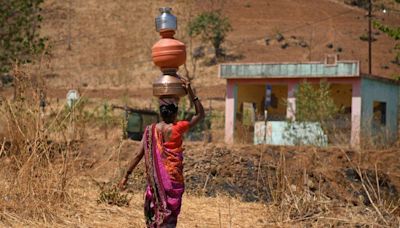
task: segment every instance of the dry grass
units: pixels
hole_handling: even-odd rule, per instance
[[[0,163],[1,161],[0,171],[2,183],[0,190],[0,199],[2,211],[0,216],[6,216],[15,213],[23,217],[46,221],[57,219],[57,209],[63,207],[70,198],[68,190],[69,181],[71,177],[71,168],[74,152],[73,143],[69,142],[57,143],[51,136],[51,128],[54,128],[55,119],[46,121],[38,104],[42,93],[45,89],[44,84],[42,84],[40,78],[35,78],[15,68],[14,73],[16,80],[16,89],[14,99],[2,98],[1,103],[0,112],[3,117],[3,123],[6,127],[6,137],[1,140]]]
[[[144,227],[143,210],[143,196],[141,192],[126,193],[126,197],[130,199],[129,204],[121,207],[98,203],[99,196],[104,192],[99,186],[99,181],[94,181],[92,175],[102,178],[104,183],[111,185],[120,178],[122,156],[121,152],[124,142],[117,138],[118,132],[112,135],[114,146],[108,150],[104,147],[110,143],[103,142],[104,149],[109,154],[101,154],[97,146],[90,149],[96,150],[97,157],[83,159],[99,159],[96,166],[90,165],[87,170],[75,170],[76,166],[70,161],[74,160],[80,163],[82,159],[71,152],[75,151],[66,144],[60,155],[54,154],[54,145],[42,142],[46,134],[33,126],[39,126],[37,118],[29,118],[25,112],[19,112],[19,118],[12,114],[16,106],[11,100],[5,100],[6,120],[10,120],[10,129],[22,129],[9,134],[10,142],[18,142],[19,150],[2,149],[3,156],[0,160],[3,165],[1,169],[3,183],[0,188],[2,196],[1,200],[0,225],[18,227]],[[268,174],[272,199],[269,203],[247,203],[235,198],[226,196],[222,192],[215,197],[206,197],[201,194],[194,195],[189,192],[184,195],[183,205],[178,227],[319,227],[324,226],[331,227],[340,226],[344,227],[355,226],[390,227],[399,225],[398,209],[399,203],[384,197],[379,188],[379,174],[373,179],[363,171],[363,151],[358,151],[359,155],[354,158],[348,157],[345,148],[341,149],[350,167],[358,172],[363,190],[371,205],[367,206],[360,204],[356,206],[352,203],[329,197],[321,187],[318,191],[311,191],[308,183],[306,170],[302,177],[288,166],[285,155],[285,148],[281,148],[277,159],[273,164],[276,171]],[[269,172],[261,169],[261,156],[257,172]],[[18,103],[17,107],[28,107],[26,102]],[[38,111],[27,109],[30,116]],[[310,153],[317,153],[316,148],[310,148]],[[257,147],[262,152],[266,147]],[[18,126],[31,126],[24,129]],[[136,178],[134,184],[138,184]],[[96,160],[91,162],[96,164]]]
[[[296,190],[292,187],[283,197],[282,201],[267,204],[242,202],[237,199],[220,195],[214,198],[184,194],[182,211],[179,220],[178,227],[296,227],[347,226],[362,226],[385,227],[399,225],[398,217],[386,224],[380,219],[378,213],[371,208],[361,206],[357,207],[339,203],[322,195],[318,196],[312,193]],[[30,219],[19,214],[7,212],[2,213],[0,224],[16,226],[47,227],[144,227],[143,210],[143,193],[129,193],[131,201],[129,206],[119,207],[96,203],[99,191],[95,183],[82,177],[80,181],[75,182],[71,192],[74,196],[68,207],[58,210],[58,219],[50,221]]]
[[[73,114],[63,113],[65,109],[54,110],[55,117],[43,116],[37,106],[39,97],[38,92],[45,87],[39,83],[31,83],[33,78],[22,72],[16,71],[20,81],[16,100],[2,99],[1,113],[5,122],[7,133],[0,146],[0,195],[0,225],[16,227],[116,227],[144,227],[142,192],[125,193],[126,199],[130,199],[129,204],[121,207],[98,203],[99,196],[105,195],[93,176],[103,178],[103,183],[112,185],[120,178],[122,162],[129,158],[133,151],[122,151],[125,142],[118,138],[119,133],[115,128],[110,140],[114,146],[110,146],[110,141],[102,141],[103,154],[98,145],[90,147],[91,153],[82,156],[82,149],[76,149],[73,139],[80,130],[75,130],[69,135],[69,128],[55,128],[54,123],[60,125],[66,121],[79,128],[79,123],[70,118]],[[179,218],[179,227],[285,227],[358,226],[391,227],[400,225],[398,213],[399,202],[385,195],[380,188],[380,170],[375,165],[375,175],[366,172],[366,159],[368,151],[355,151],[356,156],[350,157],[344,148],[339,148],[339,152],[346,160],[346,166],[356,171],[362,189],[352,188],[361,192],[363,197],[360,201],[368,201],[370,205],[357,204],[338,198],[334,198],[328,193],[335,190],[318,187],[322,181],[311,184],[318,190],[312,190],[306,168],[300,175],[291,165],[302,166],[302,159],[288,165],[286,147],[280,148],[276,158],[267,162],[275,171],[263,170],[262,162],[266,147],[239,146],[239,150],[257,150],[260,155],[255,180],[267,177],[268,181],[258,183],[268,184],[267,188],[271,197],[271,202],[246,203],[236,198],[225,196],[223,191],[215,197],[206,197],[202,194],[185,193],[182,212]],[[313,162],[321,162],[316,148],[309,147],[308,152],[316,157]],[[118,200],[121,195],[111,192],[106,198],[110,196]],[[204,150],[195,143],[192,148],[198,152]],[[91,139],[103,138],[100,132]],[[324,169],[336,169],[333,163]],[[214,152],[228,149],[225,145]],[[140,177],[133,184],[139,185]],[[337,180],[330,180],[333,186]]]
[[[84,227],[144,227],[143,206],[142,208],[143,200],[142,193],[138,193],[130,194],[132,198],[130,206],[126,207],[109,206],[104,204],[98,204],[96,201],[98,194],[98,188],[93,184],[88,184],[85,186],[81,186],[74,188],[74,198],[71,204],[71,210],[66,209],[60,210],[59,220],[50,222],[32,220],[25,217],[10,213],[3,214],[0,224],[11,224],[15,226],[56,227],[69,227],[73,226]],[[256,203],[244,203],[234,199],[222,196],[215,198],[202,197],[185,195],[182,211],[179,220],[179,227],[230,227],[254,227],[254,225],[262,225],[263,218],[267,216],[266,206]],[[91,182],[82,180],[82,182]]]

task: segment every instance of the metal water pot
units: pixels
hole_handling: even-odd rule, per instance
[[[171,13],[172,9],[168,7],[163,7],[159,9],[159,10],[161,14],[155,19],[156,27],[156,31],[159,32],[163,30],[177,30],[177,18],[173,15]]]
[[[182,97],[186,95],[186,91],[182,85],[183,82],[177,77],[179,77],[176,73],[175,69],[171,69],[170,73],[169,71],[164,71],[164,74],[160,76],[157,80],[153,82],[153,95],[157,97]]]

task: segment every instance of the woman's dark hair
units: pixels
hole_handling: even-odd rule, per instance
[[[177,106],[174,104],[169,104],[167,105],[160,105],[160,114],[163,120],[167,122],[173,122],[176,115],[178,111],[178,106]]]

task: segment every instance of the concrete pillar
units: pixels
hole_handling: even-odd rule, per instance
[[[236,112],[237,106],[236,108],[237,98],[237,85],[229,80],[227,80],[226,96],[225,109],[225,142],[228,143],[233,143],[234,141],[234,132],[235,126]]]
[[[361,108],[362,103],[361,92],[361,80],[358,80],[352,83],[352,94],[351,115],[351,139],[350,143],[352,147],[356,147],[356,148],[360,146],[360,140],[361,118],[362,106]]]
[[[296,99],[295,94],[298,84],[294,81],[290,81],[289,83],[288,81],[288,88],[287,107],[287,119],[294,120],[295,120],[296,103]]]
[[[399,140],[400,134],[400,86],[398,86],[398,104],[397,108],[398,106],[397,113],[397,131],[396,140]]]

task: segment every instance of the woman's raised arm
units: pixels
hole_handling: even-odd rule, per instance
[[[189,98],[193,103],[195,107],[195,111],[196,111],[195,115],[194,115],[189,123],[190,128],[194,126],[205,117],[205,114],[204,109],[198,97],[194,95],[194,93],[191,87],[190,83],[185,83],[185,87],[188,93]]]

